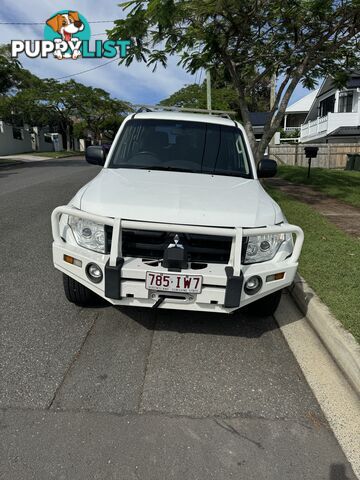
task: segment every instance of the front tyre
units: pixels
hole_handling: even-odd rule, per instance
[[[66,297],[68,301],[82,307],[87,307],[96,306],[99,302],[100,298],[96,294],[86,287],[72,278],[63,273],[63,280],[64,292]]]
[[[283,290],[279,290],[256,301],[245,307],[247,313],[253,316],[260,317],[272,316],[275,312],[278,306],[281,299],[282,291]]]

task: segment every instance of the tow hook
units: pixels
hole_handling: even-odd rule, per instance
[[[155,303],[152,307],[153,309],[157,308],[162,304],[165,299],[165,296],[159,296],[158,300]]]

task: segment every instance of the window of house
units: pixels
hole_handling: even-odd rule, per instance
[[[23,140],[24,138],[24,136],[23,129],[18,127],[13,127],[13,138],[19,140]]]
[[[345,92],[340,92],[339,97],[339,104],[338,111],[341,112],[352,112],[353,96],[353,92],[351,91],[343,91]]]
[[[334,112],[335,100],[335,94],[323,99],[325,100],[320,101],[319,108],[319,116],[321,117],[325,116],[330,112]]]

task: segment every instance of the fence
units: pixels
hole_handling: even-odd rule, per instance
[[[312,166],[316,167],[331,168],[344,168],[347,160],[347,154],[354,153],[360,153],[360,143],[333,143],[323,144],[285,144],[269,146],[269,157],[275,160],[280,164],[304,166],[308,166],[308,161],[305,156],[304,147],[309,146],[318,147],[318,151],[317,158],[312,160]]]

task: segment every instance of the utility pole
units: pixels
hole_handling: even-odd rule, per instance
[[[211,90],[211,77],[210,70],[207,70],[206,74],[207,88],[207,110],[211,111],[212,109]]]
[[[270,111],[273,107],[275,102],[276,88],[276,75],[274,72],[271,77],[270,84]],[[274,135],[270,141],[270,146],[276,145],[275,144],[275,137]]]

